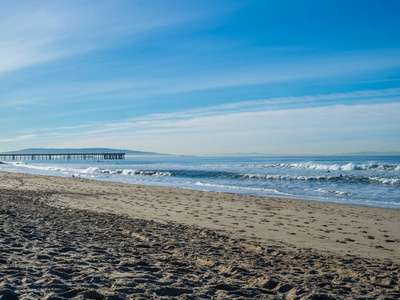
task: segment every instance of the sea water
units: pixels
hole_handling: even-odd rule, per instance
[[[235,157],[128,157],[124,160],[110,160],[106,161],[88,160],[45,160],[9,161],[5,164],[0,164],[0,171],[6,171],[57,176],[84,178],[136,184],[156,185],[201,190],[253,195],[303,199],[389,208],[400,209],[400,157],[396,156],[378,157],[346,157],[342,156],[334,157],[323,156],[319,157],[247,157],[243,156]]]

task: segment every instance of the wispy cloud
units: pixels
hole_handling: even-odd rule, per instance
[[[300,60],[291,63],[251,66],[240,66],[214,74],[199,74],[193,72],[183,77],[179,75],[173,76],[147,78],[145,73],[138,77],[127,77],[91,82],[71,82],[59,84],[41,86],[14,92],[3,95],[3,99],[8,101],[0,103],[0,106],[16,106],[59,101],[71,103],[77,102],[81,103],[84,96],[87,103],[112,98],[115,103],[129,99],[130,102],[140,101],[144,98],[214,89],[281,82],[298,81],[335,76],[341,76],[356,72],[361,74],[366,71],[400,67],[400,50],[396,51],[357,52],[350,54],[320,58],[312,60]],[[64,56],[62,51],[53,56],[49,54],[43,56],[26,54],[26,58],[11,60],[4,62],[3,69],[13,69],[18,63],[22,66],[59,56]],[[341,95],[332,94],[322,99],[322,95],[317,96],[319,100],[327,100],[341,97],[358,98],[350,95]],[[234,105],[242,105],[247,106],[255,104],[248,101]],[[307,99],[312,103],[312,97],[304,97],[301,101],[305,104]],[[278,102],[293,101],[283,97],[281,101],[271,100],[271,102]],[[25,50],[19,51],[9,50],[23,56]],[[0,73],[3,63],[0,60]],[[31,60],[29,56],[36,57]],[[369,93],[374,91],[365,91]]]
[[[93,50],[93,46],[85,45],[70,47],[67,49],[54,45],[54,40],[45,39],[41,40],[17,39],[0,43],[0,57],[5,58],[0,61],[0,74],[15,70],[49,62],[62,58]]]
[[[5,8],[1,15],[0,28],[2,28],[0,35],[0,54],[3,59],[0,62],[0,74],[11,71],[36,65],[41,64],[68,56],[78,54],[94,48],[87,43],[79,43],[81,39],[74,38],[79,26],[78,18],[74,18],[74,9],[72,6],[64,10],[54,7],[38,4],[33,1],[22,9],[13,11]],[[66,41],[70,41],[76,39],[66,47]],[[12,18],[4,14],[6,10]],[[3,3],[2,8],[8,5]]]
[[[347,93],[339,93],[299,97],[278,98],[255,101],[234,103],[227,105],[207,107],[200,110],[193,110],[162,114],[154,114],[118,122],[96,123],[80,125],[75,127],[45,129],[40,136],[53,138],[57,137],[72,143],[77,146],[85,146],[85,140],[89,140],[94,143],[98,141],[98,145],[112,143],[122,148],[132,147],[150,150],[150,145],[160,147],[173,153],[180,153],[197,154],[202,152],[198,148],[200,143],[206,143],[221,144],[215,148],[231,147],[242,148],[247,144],[252,145],[258,144],[258,151],[276,151],[284,144],[292,143],[297,144],[339,140],[350,141],[372,138],[378,139],[393,135],[396,130],[400,130],[400,123],[397,112],[400,108],[400,97],[392,98],[400,93],[400,89],[387,89],[377,91],[369,90]],[[357,100],[351,105],[343,105],[338,101],[334,101],[328,105],[316,105],[311,108],[308,104],[335,100],[352,99]],[[291,105],[278,109],[271,109],[270,105],[278,102],[285,102]],[[303,102],[308,106],[293,108],[293,103]],[[375,99],[371,103],[367,99]],[[379,99],[384,100],[379,103]]]
[[[314,107],[338,105],[344,103],[348,105],[364,103],[375,103],[400,102],[400,88],[392,88],[394,89],[369,90],[341,93],[321,94],[309,96],[291,97],[278,97],[274,98],[236,102],[227,104],[219,105],[184,111],[176,111],[172,113],[162,114],[153,114],[142,117],[141,120],[145,121],[177,119],[186,119],[219,115],[224,115],[229,113],[280,110],[292,107]]]
[[[346,103],[347,106],[354,105],[385,103],[393,103],[400,102],[400,88],[391,88],[393,89],[371,90],[366,90],[342,93],[321,94],[315,95],[295,97],[279,97],[267,99],[235,102],[227,104],[211,106],[196,109],[176,111],[169,113],[155,113],[142,116],[115,123],[109,122],[101,123],[97,122],[90,124],[53,128],[46,128],[45,131],[55,130],[70,130],[94,127],[96,128],[103,127],[102,131],[120,130],[124,126],[129,127],[135,125],[141,125],[145,126],[151,123],[156,124],[160,122],[182,120],[187,120],[206,117],[220,116],[237,113],[247,113],[265,111],[277,111],[287,109],[296,105],[300,108],[307,107],[315,107],[339,105]]]
[[[323,107],[251,112],[241,112],[204,116],[195,116],[183,119],[164,118],[144,121],[128,122],[98,125],[84,131],[70,132],[63,136],[63,141],[59,144],[64,146],[71,144],[82,147],[87,147],[87,139],[93,145],[112,145],[116,147],[149,150],[154,150],[178,154],[187,154],[228,153],[232,151],[245,151],[274,152],[297,153],[308,149],[301,149],[307,145],[324,153],[335,153],[341,147],[363,140],[371,140],[382,141],[389,138],[391,144],[396,142],[392,138],[400,129],[400,123],[397,112],[400,108],[400,103],[387,103],[385,104],[355,105],[351,106],[338,105]],[[336,149],[331,145],[335,140],[338,144]],[[319,145],[329,144],[330,148],[325,148]],[[380,146],[385,146],[384,141]],[[213,146],[208,149],[207,145]]]
[[[129,36],[131,43],[135,39],[143,39],[143,34],[167,27],[189,22],[205,17],[206,9],[188,10],[186,14],[176,11],[164,2],[147,3],[135,6],[131,4],[126,12],[123,5],[119,6],[107,1],[98,1],[89,3],[78,1],[61,2],[57,1],[49,2],[31,1],[25,2],[19,6],[8,3],[0,3],[0,69],[0,74],[84,53],[106,47],[113,47],[114,43]]]
[[[219,88],[234,87],[282,82],[298,81],[358,74],[369,71],[397,68],[400,67],[400,49],[381,50],[377,49],[373,51],[357,51],[351,52],[330,54],[312,58],[298,54],[292,59],[285,62],[277,62],[266,60],[252,64],[235,66],[235,63],[229,68],[221,72],[197,75],[184,78],[176,78],[175,82],[179,82],[179,85],[170,84],[169,87],[163,90],[164,93],[173,93],[194,91]],[[235,62],[235,57],[231,59]]]
[[[1,144],[2,143],[13,142],[17,141],[30,140],[36,138],[36,135],[24,135],[15,137],[12,138],[8,138],[0,139]]]

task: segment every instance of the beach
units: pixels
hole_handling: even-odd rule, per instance
[[[398,299],[400,295],[400,210],[280,198],[273,198],[156,186],[108,182],[71,177],[67,178],[6,172],[0,172],[1,191],[0,290],[2,299],[146,299],[151,298],[210,299]]]

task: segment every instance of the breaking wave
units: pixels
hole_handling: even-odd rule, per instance
[[[154,176],[170,176],[171,174],[170,172],[152,171],[140,171],[128,169],[117,170],[107,169],[102,169],[95,167],[91,167],[82,171],[82,173],[91,174],[111,174],[124,175],[133,175]]]
[[[362,170],[385,171],[400,171],[400,165],[398,164],[371,163],[367,164],[360,164],[350,163],[343,165],[335,164],[329,165],[321,164],[317,164],[311,162],[307,163],[294,163],[272,164],[264,165],[265,167],[280,168],[303,169],[317,170],[334,171],[347,171]]]
[[[318,189],[317,191],[321,193],[337,194],[338,195],[349,195],[352,193],[339,191],[334,190],[330,190]]]
[[[259,191],[268,192],[281,195],[292,196],[292,195],[287,193],[281,192],[275,189],[257,188],[247,187],[237,186],[227,185],[215,184],[207,183],[199,181],[200,182],[196,182],[196,185],[201,186],[213,187],[227,189],[235,189],[244,190]]]
[[[237,179],[265,180],[288,181],[317,181],[334,182],[369,183],[381,184],[396,185],[400,185],[400,179],[398,178],[375,177],[369,176],[345,176],[341,175],[337,176],[297,176],[275,175],[261,175],[245,174],[233,176]]]
[[[103,169],[96,167],[91,167],[84,169],[73,168],[69,167],[57,166],[51,165],[53,166],[43,165],[27,164],[23,162],[17,162],[12,165],[21,166],[25,168],[41,171],[50,172],[58,172],[64,174],[107,174],[114,175],[112,174],[122,175],[132,175],[155,176],[170,176],[171,174],[170,172],[154,171],[141,171],[129,169]]]

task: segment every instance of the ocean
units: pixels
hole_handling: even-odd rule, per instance
[[[4,161],[8,164],[0,164],[0,171],[5,171],[67,177],[73,176],[83,178],[137,184],[156,185],[210,191],[311,200],[397,209],[400,209],[400,156],[367,157],[343,156],[331,157],[327,156],[287,157],[254,156],[195,157],[181,156],[183,157],[128,157],[124,160],[108,160],[104,161],[88,160],[50,160]]]

